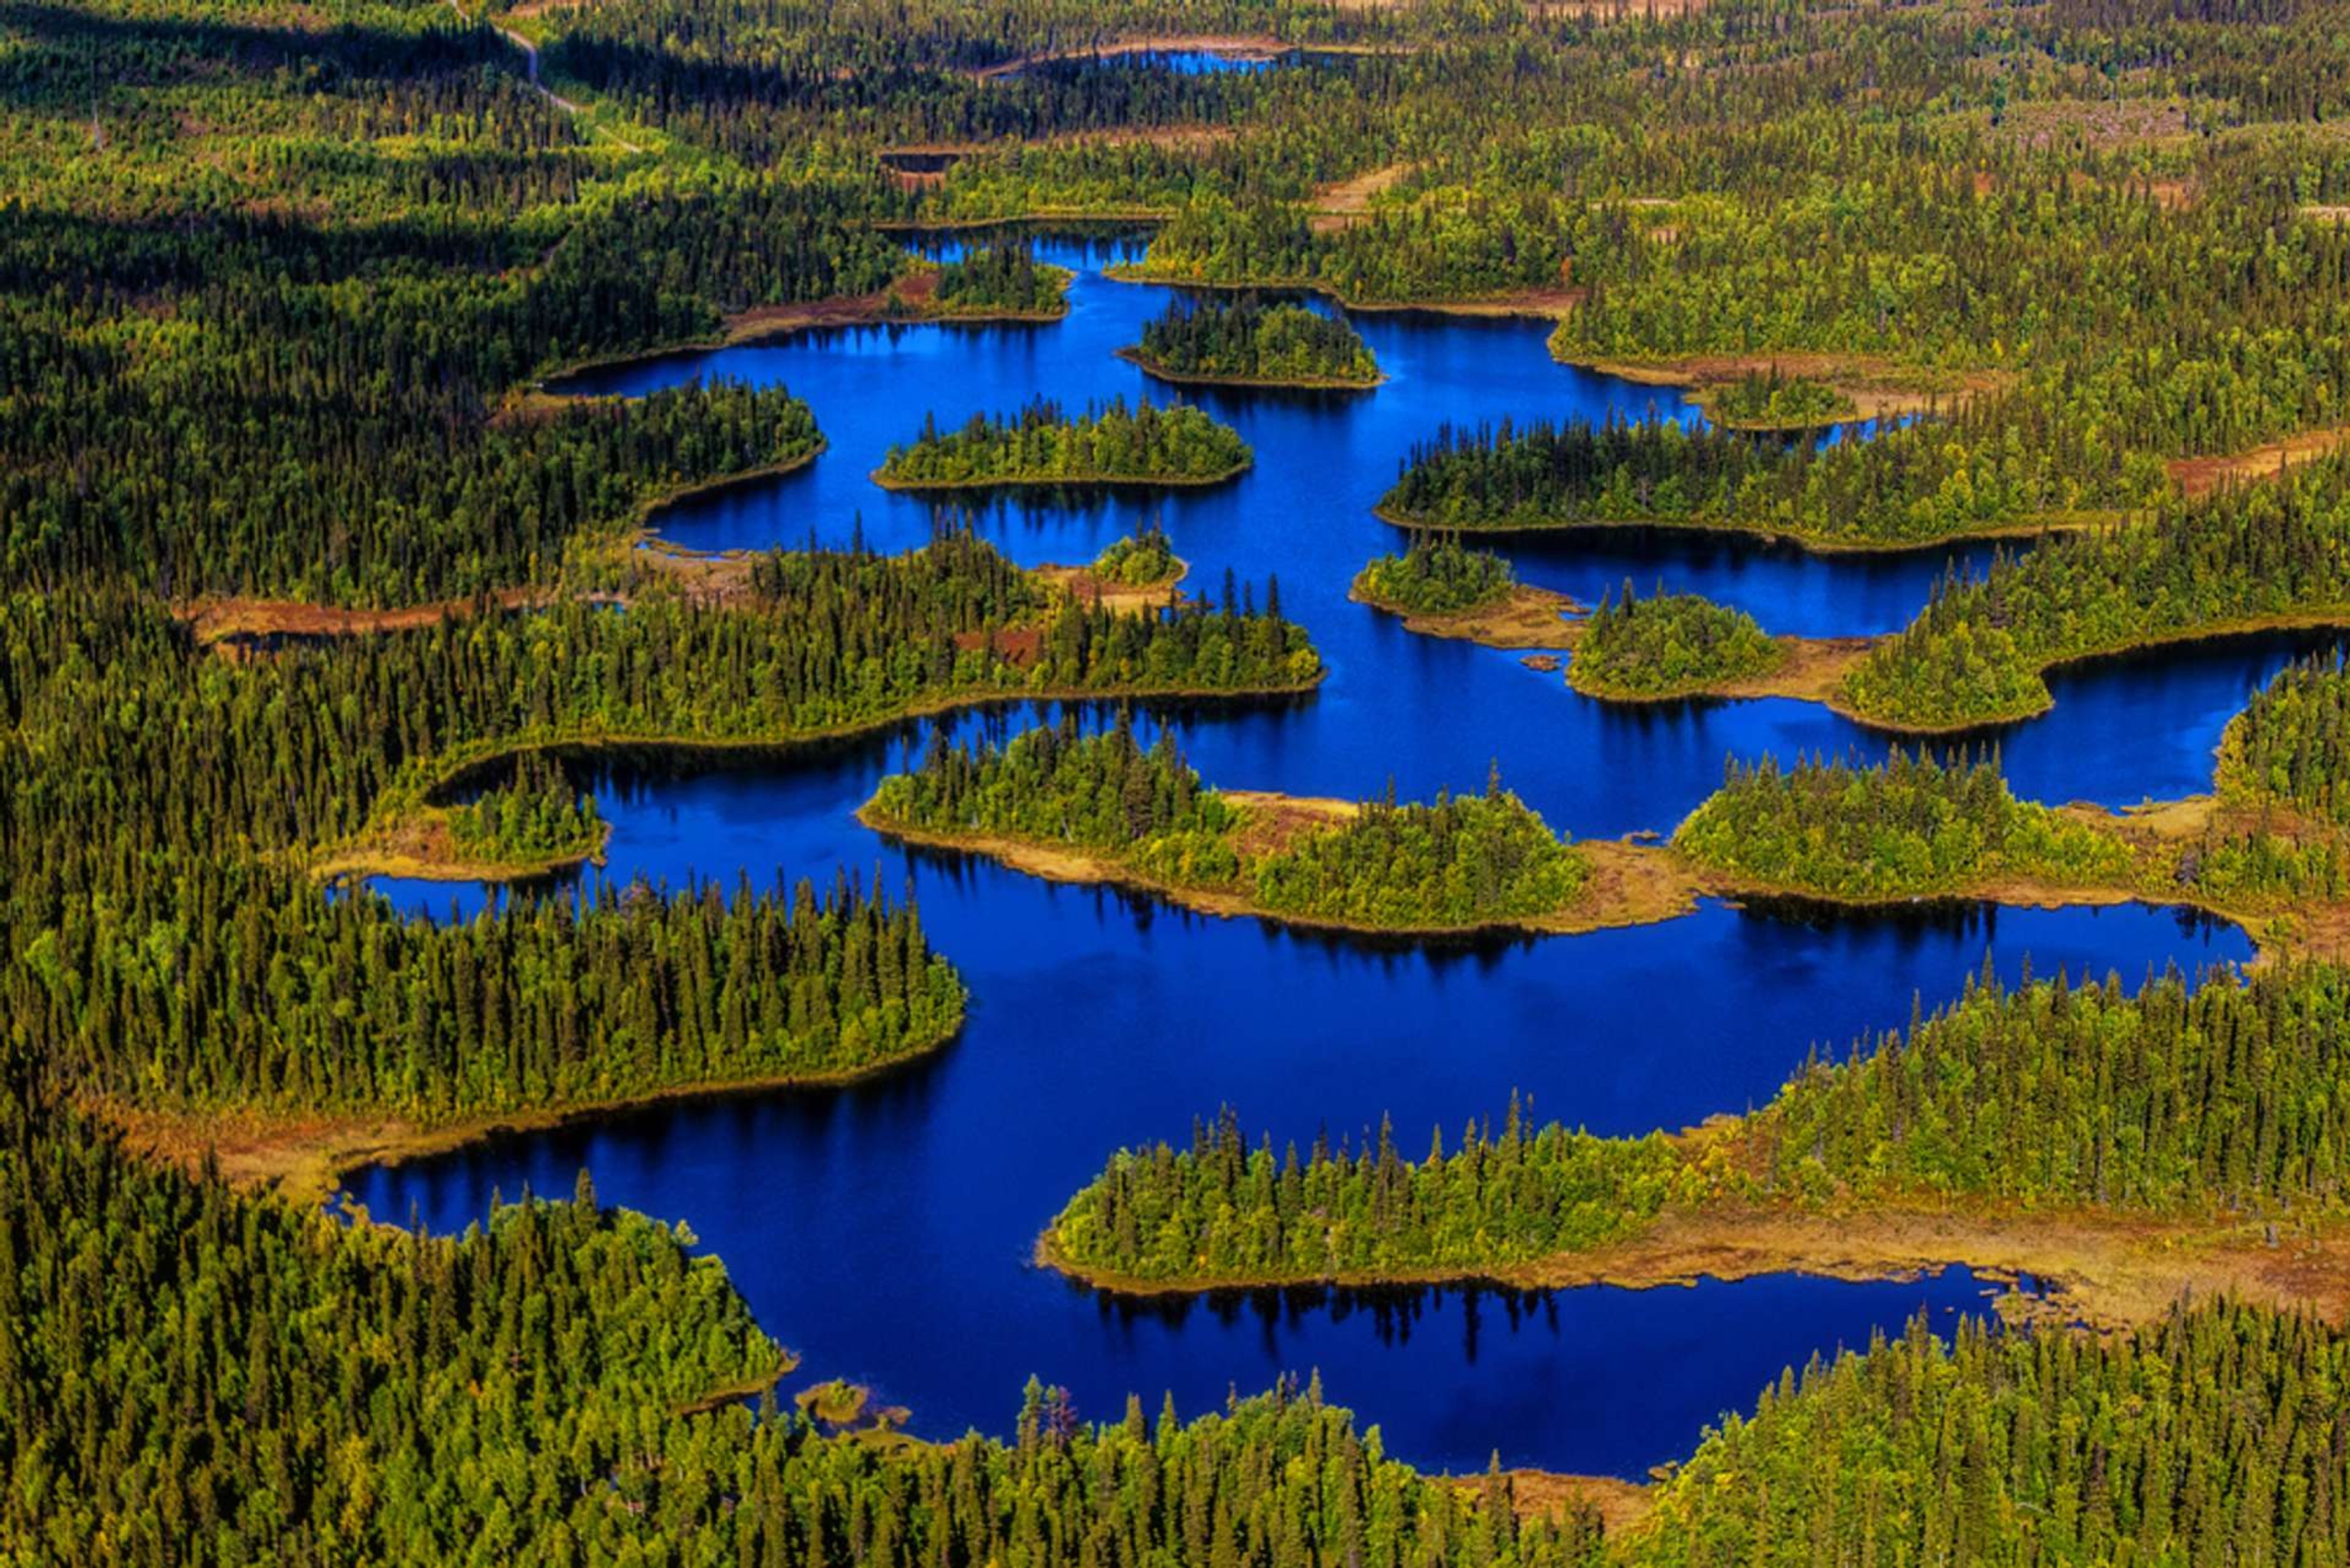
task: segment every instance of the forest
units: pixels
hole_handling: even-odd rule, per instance
[[[1493,605],[1507,597],[1515,581],[1508,560],[1497,553],[1463,546],[1456,535],[1414,532],[1403,554],[1378,556],[1367,564],[1354,580],[1351,591],[1365,602],[1397,613],[1454,616]]]
[[[2271,483],[2224,488],[2197,502],[2170,505],[2142,525],[2048,542],[2021,556],[2001,556],[1982,575],[1949,576],[1911,624],[1882,643],[1846,678],[1841,699],[1865,721],[1907,729],[1960,728],[2037,714],[2053,705],[2043,674],[2051,665],[2160,642],[2279,626],[2337,623],[2350,589],[2350,461],[2336,453],[2310,462]]]
[[[1409,526],[1479,531],[1551,530],[1630,524],[1701,528],[1782,537],[1821,550],[1891,549],[1977,536],[2032,535],[2154,500],[2159,481],[2145,473],[2082,478],[2063,473],[2063,437],[2040,441],[1981,402],[1949,421],[1919,421],[1858,441],[1789,445],[1724,425],[1686,426],[1673,420],[1511,423],[1466,431],[1447,426],[1416,447],[1379,508],[1389,521]]]
[[[1707,392],[1704,405],[1711,419],[1734,429],[1788,431],[1813,429],[1854,418],[1858,411],[1853,397],[1823,381],[1805,376],[1783,376],[1775,362],[1767,372],[1746,371],[1739,379]]]
[[[574,861],[598,853],[607,833],[593,794],[573,789],[558,763],[540,750],[522,753],[511,780],[449,810],[447,820],[452,845],[459,858],[478,864],[527,865]]]
[[[1264,798],[1236,805],[1203,784],[1166,730],[1146,749],[1124,713],[1107,731],[1087,734],[1073,713],[996,744],[951,745],[936,731],[918,768],[884,778],[861,815],[869,824],[975,848],[1035,842],[1096,851],[1118,870],[1170,890],[1236,896],[1251,910],[1314,923],[1400,930],[1477,929],[1551,916],[1575,903],[1588,875],[1580,857],[1492,776],[1483,795],[1440,794],[1432,804],[1395,802],[1392,795],[1355,805]]]
[[[1025,318],[1055,318],[1067,313],[1066,289],[1073,277],[1066,269],[1037,264],[1026,244],[984,244],[940,266],[931,300],[932,311],[948,316],[984,316]]]
[[[1315,387],[1370,387],[1382,378],[1376,360],[1357,333],[1342,319],[1290,304],[1266,304],[1252,293],[1232,300],[1199,303],[1176,298],[1162,315],[1145,323],[1141,341],[1125,353],[1152,375],[1172,381]]]
[[[943,431],[930,414],[914,441],[891,447],[874,479],[887,488],[907,489],[1115,483],[1205,484],[1227,479],[1248,468],[1253,454],[1235,431],[1191,405],[1128,404],[1122,398],[1074,417],[1042,398],[1011,416],[975,414],[962,428]]]
[[[1171,581],[1180,574],[1181,565],[1164,529],[1155,524],[1135,534],[1120,536],[1097,556],[1089,569],[1097,579],[1132,587],[1148,587]]]
[[[1173,364],[1378,377],[1344,322],[1246,293],[1292,288],[1360,306],[1470,306],[1560,365],[1633,372],[1657,390],[1649,417],[1425,431],[1382,509],[1418,537],[1366,597],[1477,604],[1511,581],[1471,532],[1661,523],[1850,550],[2008,539],[1859,665],[1836,704],[1886,729],[1957,729],[2045,711],[2051,668],[2153,642],[2341,618],[2350,459],[2322,451],[2350,420],[2350,27],[2343,0],[2056,0],[2045,6],[1332,5],[1315,0],[580,0],[564,5],[61,0],[0,10],[0,1558],[35,1563],[476,1562],[1531,1568],[1616,1564],[2350,1561],[2341,1330],[2213,1291],[2113,1334],[1962,1324],[1815,1359],[1700,1434],[1620,1528],[1519,1478],[1422,1475],[1311,1382],[1146,1416],[1153,1389],[1101,1411],[1007,1372],[1000,1437],[833,1435],[771,1395],[794,1324],[760,1324],[685,1225],[525,1194],[453,1236],[232,1184],[197,1151],[221,1127],[474,1127],[715,1085],[842,1078],[945,1047],[970,1001],[910,892],[832,864],[733,881],[508,888],[472,918],[425,920],[319,877],[432,821],[467,857],[564,859],[602,836],[574,772],[626,747],[775,748],[978,702],[1300,693],[1325,667],[1270,580],[1131,615],[1082,601],[954,525],[907,556],[814,547],[724,559],[632,549],[665,499],[817,458],[826,435],[791,390],[719,379],[628,400],[571,397],[567,371],[751,334],[789,307],[1052,319],[1069,280],[1003,235],[931,262],[941,226],[1030,217],[1149,222],[1138,277],[1240,291],[1151,323],[1139,348]],[[1181,1150],[1121,1155],[1055,1228],[1070,1263],[1168,1282],[1463,1272],[1627,1241],[1677,1205],[2012,1204],[2185,1226],[2339,1217],[2342,971],[2279,961],[2243,973],[1995,985],[1796,1072],[1770,1105],[1703,1138],[1597,1138],[1517,1112],[1409,1161],[1385,1128],[1283,1158],[1221,1116]],[[2345,891],[2340,668],[2282,674],[2227,730],[2210,816],[2183,837],[2020,802],[1984,759],[1737,764],[1676,844],[1724,873],[1843,898],[1933,895],[1996,877],[2058,877],[2292,920]],[[1337,804],[1219,794],[1149,717],[934,751],[876,798],[943,833],[1025,833],[1287,918],[1398,929],[1510,924],[1588,898],[1596,863],[1507,790]],[[1039,404],[910,441],[884,472],[904,484],[1205,483],[1249,464],[1240,435],[1190,406]],[[1627,594],[1587,627],[1575,668],[1659,672],[1761,657],[1761,629],[1728,612]],[[1266,67],[1191,74],[1098,47],[1180,30],[1249,38]],[[1870,440],[1780,440],[1726,427],[1841,419],[1853,392],[1898,408]],[[1162,535],[1097,567],[1128,584],[1174,553]],[[314,631],[334,609],[408,612],[400,630]]]
[[[1656,701],[1699,692],[1763,676],[1785,662],[1785,649],[1747,614],[1693,595],[1658,593],[1639,598],[1628,578],[1618,592],[1608,593],[1585,620],[1567,670],[1568,684],[1588,696]]]

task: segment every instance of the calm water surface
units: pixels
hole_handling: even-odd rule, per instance
[[[764,767],[607,768],[593,782],[615,826],[611,877],[881,874],[920,896],[928,929],[973,991],[970,1027],[941,1055],[860,1088],[676,1106],[354,1176],[352,1195],[380,1217],[461,1228],[497,1192],[564,1191],[585,1165],[605,1200],[688,1221],[811,1376],[864,1380],[929,1435],[1007,1428],[1027,1375],[1066,1384],[1093,1417],[1170,1389],[1187,1413],[1312,1367],[1408,1459],[1458,1469],[1503,1462],[1639,1476],[1792,1363],[1931,1311],[1943,1325],[1983,1289],[1960,1272],[1908,1284],[1853,1285],[1796,1277],[1652,1292],[1317,1293],[1142,1303],[1103,1299],[1027,1263],[1037,1231],[1116,1145],[1176,1137],[1226,1101],[1281,1138],[1358,1130],[1391,1111],[1407,1148],[1528,1093],[1540,1113],[1615,1133],[1674,1127],[1763,1100],[1813,1044],[1836,1048],[1954,996],[1977,970],[2144,973],[2247,957],[2241,932],[2166,911],[1925,909],[1868,919],[1711,908],[1669,925],[1548,941],[1439,950],[1328,939],[1192,916],[1104,889],[1055,888],[986,864],[901,850],[857,826],[849,813],[925,733],[917,726]],[[1447,421],[1692,414],[1673,396],[1555,366],[1538,325],[1369,314],[1356,318],[1392,379],[1370,395],[1204,397],[1256,447],[1255,470],[1211,493],[989,505],[973,523],[1022,563],[1083,561],[1138,523],[1161,519],[1201,585],[1278,574],[1284,608],[1312,629],[1333,676],[1305,701],[1166,715],[1211,782],[1326,794],[1480,787],[1491,763],[1555,825],[1582,836],[1669,828],[1715,784],[1725,755],[1884,750],[1884,742],[1808,704],[1770,701],[1622,711],[1587,701],[1513,655],[1413,637],[1344,597],[1353,572],[1399,538],[1368,511],[1413,443]],[[1067,321],[1039,328],[868,328],[659,360],[578,378],[571,389],[633,394],[708,375],[783,382],[811,401],[831,446],[806,472],[673,509],[663,530],[696,547],[921,543],[931,508],[873,487],[867,473],[933,409],[947,421],[1049,392],[1066,403],[1170,394],[1112,356],[1170,296],[1098,275],[1127,245],[1054,242],[1050,258],[1082,269]],[[2020,793],[2118,804],[2204,788],[2220,725],[2304,641],[2277,639],[2092,666],[2056,678],[2057,712],[1997,737]],[[1589,599],[1627,577],[1740,604],[1773,629],[1827,635],[1899,626],[1960,551],[1830,562],[1743,542],[1617,533],[1511,545],[1521,576]],[[478,904],[479,890],[382,882],[401,906],[435,914]],[[1034,722],[1025,710],[946,722],[959,734]]]

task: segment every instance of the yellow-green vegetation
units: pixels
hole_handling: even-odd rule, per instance
[[[458,859],[478,865],[557,865],[585,858],[600,851],[607,830],[592,794],[572,789],[559,763],[540,750],[522,753],[511,780],[447,811],[447,821],[452,847]]]
[[[1075,418],[1042,398],[1011,417],[975,415],[960,430],[942,431],[930,415],[913,443],[891,446],[873,478],[890,489],[982,488],[1001,485],[1067,485],[1105,483],[1208,484],[1233,477],[1250,466],[1253,454],[1234,431],[1191,405],[1127,404],[1122,398]]]
[[[1366,603],[1400,614],[1441,617],[1458,616],[1498,604],[1508,598],[1515,581],[1508,560],[1492,552],[1464,547],[1454,535],[1414,533],[1404,555],[1378,556],[1366,565],[1351,585],[1354,596]]]
[[[1067,269],[1036,263],[1025,244],[984,244],[938,267],[924,313],[940,318],[981,317],[991,319],[1056,319],[1067,313],[1066,289],[1075,277]]]
[[[1715,604],[1699,596],[1658,594],[1640,599],[1627,579],[1619,595],[1608,595],[1581,625],[1567,674],[1568,684],[1586,695],[1620,700],[1666,700],[1758,680],[1787,663],[1787,650],[1743,611]]]
[[[2337,832],[2254,814],[2168,807],[2142,818],[2048,806],[2014,798],[1991,759],[1941,761],[1898,752],[1876,768],[1806,760],[1783,770],[1772,761],[1728,768],[1723,785],[1675,831],[1672,847],[1697,866],[1748,888],[1864,902],[1932,897],[2014,896],[2062,899],[2108,894],[2190,903],[2255,924],[2275,916],[2272,935],[2292,939],[2306,919],[2343,899],[2350,844]]]
[[[1358,335],[1345,321],[1295,305],[1265,305],[1252,294],[1235,300],[1173,301],[1164,314],[1146,323],[1141,341],[1122,353],[1152,375],[1175,382],[1279,387],[1356,389],[1372,387],[1383,379],[1376,360]]]
[[[1838,705],[1864,722],[1918,732],[1965,728],[2043,713],[2053,703],[2043,674],[2056,665],[2157,644],[2276,628],[2350,622],[2350,461],[2335,453],[2267,483],[2224,488],[2197,501],[2169,505],[2153,521],[2120,531],[2052,541],[2019,556],[2001,558],[1981,577],[1947,581],[1910,626],[1885,641],[1845,680]]]
[[[1858,412],[1855,400],[1829,384],[1805,377],[1783,377],[1775,363],[1765,372],[1747,371],[1737,379],[1709,389],[1701,399],[1708,415],[1716,422],[1733,429],[1761,431],[1805,431],[1853,419]]]
[[[1105,733],[1085,735],[1071,720],[1025,732],[1002,745],[951,746],[938,732],[918,769],[885,777],[859,815],[882,830],[980,849],[1034,846],[1093,857],[1110,873],[1180,894],[1204,895],[1232,909],[1306,923],[1404,931],[1453,931],[1537,922],[1572,909],[1589,876],[1582,857],[1494,779],[1482,795],[1441,795],[1431,805],[1379,800],[1355,806],[1253,797],[1239,802],[1204,787],[1167,732],[1145,749],[1124,719]]]
[[[1171,582],[1182,575],[1183,566],[1164,530],[1154,524],[1139,533],[1120,537],[1104,549],[1090,566],[1095,579],[1130,587],[1148,587]]]

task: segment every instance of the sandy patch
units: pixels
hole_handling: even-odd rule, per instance
[[[2174,460],[2166,465],[2172,478],[2188,498],[2199,497],[2233,483],[2250,483],[2278,477],[2295,464],[2324,456],[2350,441],[2350,425],[2303,432],[2239,452]]]

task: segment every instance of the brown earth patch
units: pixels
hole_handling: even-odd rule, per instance
[[[2279,1231],[2273,1246],[2265,1222],[2244,1215],[2180,1220],[2094,1210],[2050,1210],[2002,1205],[1804,1210],[1723,1205],[1666,1212],[1645,1234],[1622,1243],[1502,1272],[1509,1282],[1565,1286],[1604,1283],[1642,1288],[1797,1272],[1852,1280],[1899,1279],[1960,1265],[1994,1279],[2026,1274],[2057,1288],[2056,1314],[2082,1318],[2103,1326],[2121,1326],[2159,1316],[2184,1293],[2229,1292],[2283,1307],[2304,1306],[2338,1324],[2350,1313],[2350,1232],[2339,1224]]]
[[[2034,150],[2075,146],[2097,151],[2186,145],[2191,137],[2184,103],[2144,99],[2052,99],[2009,103],[1994,133]]]
[[[1825,703],[1836,694],[1849,672],[1866,658],[1878,639],[1867,637],[1808,638],[1783,635],[1775,639],[1785,657],[1778,667],[1761,676],[1715,684],[1706,689],[1708,694],[1728,698],[1787,698]]]
[[[388,609],[367,609],[324,606],[297,601],[228,597],[201,598],[177,607],[173,614],[192,629],[199,643],[209,647],[231,639],[248,639],[271,636],[334,637],[428,628],[446,619],[463,619],[484,608],[515,609],[543,602],[544,593],[535,588],[512,588],[477,598],[447,600]]]
[[[1370,208],[1372,200],[1419,169],[1418,163],[1401,161],[1347,180],[1316,187],[1308,225],[1316,234],[1335,233],[1349,227]]]
[[[1284,852],[1300,839],[1354,821],[1360,810],[1358,804],[1336,798],[1288,796],[1275,793],[1241,790],[1218,792],[1225,801],[1245,814],[1232,838],[1234,846],[1245,859]]]
[[[1872,357],[1808,352],[1697,355],[1649,361],[1617,361],[1558,355],[1563,360],[1637,383],[1685,389],[1701,400],[1710,389],[1734,384],[1749,375],[1767,375],[1775,369],[1782,376],[1821,381],[1851,400],[1856,408],[1846,420],[1870,420],[1950,409],[1974,396],[1999,389],[2013,381],[2012,373],[1988,369],[1960,371],[1904,367]]]
[[[1385,613],[1400,616],[1406,630],[1436,638],[1468,640],[1496,649],[1548,650],[1571,648],[1581,628],[1567,618],[1587,614],[1586,607],[1568,596],[1531,585],[1516,584],[1503,599],[1491,606],[1451,615],[1402,611],[1350,589],[1349,599]]]
[[[1521,1519],[1563,1520],[1573,1511],[1588,1508],[1598,1515],[1605,1536],[1611,1539],[1647,1518],[1655,1504],[1649,1488],[1614,1477],[1567,1474],[1516,1468],[1501,1472],[1509,1484],[1513,1511]],[[1473,1491],[1483,1486],[1483,1478],[1464,1477],[1460,1479],[1462,1489]]]
[[[2303,432],[2235,453],[2173,460],[2166,465],[2172,479],[2188,498],[2199,497],[2230,484],[2255,482],[2281,476],[2294,464],[2326,455],[2350,440],[2350,425]]]
[[[1176,586],[1188,572],[1188,564],[1179,562],[1178,570],[1168,577],[1149,584],[1135,585],[1098,577],[1090,567],[1046,565],[1035,568],[1033,575],[1062,589],[1082,604],[1097,604],[1118,614],[1147,614],[1183,602],[1186,597]]]
[[[960,651],[978,651],[991,649],[1007,662],[1019,669],[1032,668],[1041,658],[1044,632],[1041,628],[1029,627],[1005,629],[982,629],[953,634],[952,642]]]

